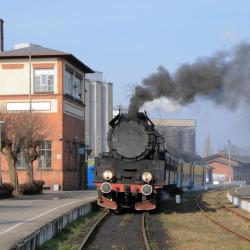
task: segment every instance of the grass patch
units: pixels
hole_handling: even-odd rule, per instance
[[[169,249],[188,250],[192,249],[193,250],[208,249],[215,250],[213,249],[228,250],[243,249],[245,250],[250,249],[250,244],[244,241],[237,238],[215,225],[206,218],[197,210],[194,199],[194,193],[186,193],[182,198],[182,204],[175,204],[174,200],[167,201],[166,210],[160,214],[160,220],[163,226],[165,233],[169,238]],[[216,213],[212,211],[213,215]]]
[[[152,250],[159,250],[159,248],[157,242],[153,241],[151,243],[150,241],[150,246]]]
[[[75,221],[71,223],[68,227],[61,232],[52,239],[46,242],[40,247],[39,246],[38,250],[77,250],[83,239],[83,238],[88,232],[93,224],[94,223],[101,217],[104,212],[103,210],[99,211],[100,212],[94,211],[90,212],[88,215],[81,217]]]

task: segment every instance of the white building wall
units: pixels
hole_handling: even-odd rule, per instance
[[[90,124],[89,120],[90,121],[89,115],[91,107],[90,104],[90,100],[89,96],[91,95],[87,94],[91,91],[90,87],[90,83],[89,80],[85,79],[85,91],[86,89],[85,102],[86,107],[85,110],[85,117],[88,119],[85,119],[85,143],[90,146],[90,135],[91,131],[90,131],[91,129]]]
[[[85,137],[86,142],[92,150],[92,158],[103,152],[108,151],[107,142],[107,134],[109,127],[109,122],[112,118],[113,102],[113,96],[112,92],[113,86],[111,83],[107,83],[102,81],[101,73],[97,71],[97,74],[87,74],[85,84],[86,82],[86,139]]]
[[[30,63],[29,59],[8,59],[4,58],[0,60],[0,95],[6,96],[10,95],[12,98],[9,100],[0,101],[0,105],[7,109],[5,110],[12,111],[24,111],[29,110],[30,107],[29,98],[24,99],[19,97],[21,95],[29,95],[30,77]],[[45,112],[54,113],[58,112],[58,103],[57,99],[46,99],[42,98],[37,98],[32,100],[32,110],[39,112]],[[31,93],[34,94],[33,87],[33,64],[40,64],[47,63],[54,64],[54,93],[58,93],[58,80],[57,82],[58,74],[58,62],[57,58],[31,58]],[[10,65],[21,66],[16,69],[13,68],[7,69],[6,66],[12,66]],[[13,92],[17,98],[13,100]]]
[[[29,73],[30,68],[29,59],[5,59],[1,60],[0,61],[0,95],[13,95],[14,92],[17,95],[28,95],[29,93]],[[39,58],[31,58],[31,63],[53,63],[55,64],[54,71],[54,93],[58,93],[57,82],[57,74],[58,76],[57,70],[57,58],[45,58],[47,59]],[[2,65],[4,65],[5,64],[24,64],[23,68],[17,69],[3,69]],[[33,83],[33,68],[31,68],[31,83]],[[33,84],[31,84],[31,91],[33,94]],[[17,88],[17,84],[18,82],[18,86]]]
[[[112,115],[113,109],[113,88],[112,84],[108,83],[104,83],[102,84],[103,102],[103,120],[104,122],[102,124],[103,138],[102,142],[103,142],[102,148],[103,146],[103,151],[106,152],[110,149],[108,149],[107,140],[107,135],[109,128],[109,123],[113,117]]]
[[[58,111],[58,103],[57,99],[35,99],[37,100],[32,100],[31,106],[33,110],[37,112],[52,113],[57,113]],[[30,108],[30,103],[28,99],[24,100],[26,99],[19,100],[18,99],[14,100],[8,100],[0,101],[0,107],[6,108],[5,109],[8,111],[28,111]]]
[[[103,137],[102,130],[102,125],[103,121],[102,114],[102,90],[101,83],[96,82],[95,87],[95,104],[93,105],[96,105],[95,109],[94,109],[96,114],[95,115],[95,139],[96,139],[93,143],[95,146],[95,154],[97,155],[102,152],[102,141]]]

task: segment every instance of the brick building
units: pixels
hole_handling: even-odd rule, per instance
[[[242,181],[248,183],[246,184],[250,184],[250,157],[239,156],[233,155],[230,156],[230,164],[229,161],[229,155],[224,153],[225,152],[218,152],[220,153],[209,156],[204,159],[209,166],[213,169],[212,178],[214,183],[226,183],[232,181]]]
[[[84,180],[85,176],[84,164],[85,128],[85,73],[93,73],[93,70],[87,66],[72,54],[45,48],[39,45],[25,44],[19,44],[12,50],[4,52],[0,52],[0,103],[3,104],[7,112],[12,111],[29,110],[31,96],[31,102],[32,112],[38,112],[48,117],[49,126],[53,127],[50,137],[41,143],[39,150],[40,154],[39,159],[34,162],[34,175],[35,179],[41,179],[45,181],[45,185],[52,190],[60,187],[64,190],[76,190],[84,188],[86,184]],[[20,184],[25,181],[25,164],[21,153],[18,160],[18,175]],[[9,181],[8,169],[6,161],[1,156],[2,176],[4,183]]]

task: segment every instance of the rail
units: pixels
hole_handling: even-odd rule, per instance
[[[145,213],[143,213],[142,217],[141,228],[143,237],[144,245],[146,250],[151,250],[151,249],[148,239],[146,231],[145,222]]]
[[[217,221],[204,210],[203,210],[198,201],[198,200],[201,196],[201,195],[197,197],[196,196],[196,200],[195,198],[197,208],[202,212],[202,214],[215,224],[219,226],[225,230],[226,231],[231,233],[237,237],[243,240],[245,240],[249,242],[250,242],[250,238],[243,235],[239,233],[234,230],[233,230],[228,227]]]
[[[105,213],[92,227],[88,233],[84,238],[81,244],[78,249],[78,250],[82,250],[86,247],[92,236],[94,232],[96,232],[97,229],[101,224],[104,220],[105,219],[112,213],[108,211],[108,212]]]
[[[216,197],[216,202],[224,209],[240,217],[248,222],[250,222],[250,218],[246,216],[244,216],[244,215],[237,212],[231,208],[227,207],[224,203],[223,205],[219,200],[219,197],[226,192],[223,192],[219,193]]]

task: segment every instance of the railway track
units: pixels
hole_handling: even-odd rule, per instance
[[[224,229],[225,231],[229,232],[239,238],[246,241],[250,242],[250,235],[245,233],[239,232],[239,230],[236,230],[232,228],[232,225],[227,225],[227,224],[220,221],[215,215],[211,215],[211,212],[207,212],[210,210],[208,209],[207,208],[208,211],[202,207],[201,202],[202,195],[201,197],[201,195],[197,197],[196,198],[195,200],[197,208],[201,211],[203,215],[207,217],[210,221]],[[217,207],[219,204],[219,209],[218,207],[212,208],[215,210],[221,209],[222,208],[227,211],[232,213],[236,216],[241,218],[245,220],[247,224],[246,226],[247,230],[249,227],[249,223],[248,225],[249,219],[249,218],[227,207],[219,201],[219,197],[223,194],[222,193],[218,193],[214,199],[216,202]],[[206,203],[209,200],[211,201],[212,200],[210,197],[210,199],[206,199]],[[224,217],[224,221],[225,219],[227,217]],[[214,210],[213,213],[216,213]],[[221,219],[221,215],[219,218]]]
[[[107,212],[95,223],[83,240],[78,250],[91,249],[113,249],[111,248],[120,249],[138,249],[151,250],[146,231],[145,222],[146,213],[138,214],[130,214],[116,215],[110,212]],[[133,240],[130,236],[135,236]]]

